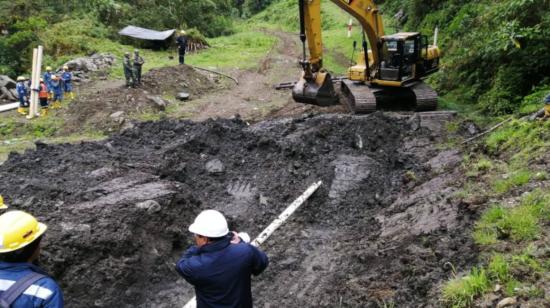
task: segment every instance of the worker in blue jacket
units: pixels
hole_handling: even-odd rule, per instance
[[[66,66],[63,66],[63,71],[61,77],[63,84],[64,95],[69,95],[70,99],[74,99],[74,96],[72,82],[72,74],[69,70],[68,66],[64,65]]]
[[[23,115],[27,115],[27,110],[29,106],[28,101],[29,103],[29,92],[27,87],[25,84],[26,78],[20,75],[17,79],[16,87],[16,91],[18,95],[19,102],[19,106],[17,110],[17,112]]]
[[[46,68],[46,72],[44,73],[43,78],[45,84],[48,90],[49,96],[50,100],[51,99],[53,95],[53,91],[51,87],[51,83],[52,77],[55,75],[50,71],[52,71],[52,67],[51,66],[47,66]]]
[[[61,108],[61,103],[63,99],[63,93],[61,81],[61,78],[56,75],[52,75],[50,83],[50,90],[53,94],[53,96],[51,102],[51,107],[52,109],[56,109]]]
[[[264,252],[246,242],[251,239],[245,234],[238,234],[229,232],[226,220],[220,212],[213,210],[206,210],[199,214],[188,230],[194,234],[196,245],[191,246],[177,263],[176,270],[191,284],[195,287],[198,308],[211,307],[226,307],[245,308],[252,307],[251,282],[251,275],[258,275],[264,271],[268,265],[268,258]]]
[[[20,211],[10,211],[0,215],[0,307],[23,308],[36,308],[40,307],[51,308],[62,308],[64,304],[63,294],[56,282],[41,269],[32,263],[38,259],[40,252],[40,242],[47,228],[45,224],[40,223],[30,214]]]

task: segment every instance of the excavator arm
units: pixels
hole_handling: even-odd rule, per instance
[[[303,45],[303,60],[300,62],[303,69],[302,77],[297,83],[293,90],[293,97],[295,101],[305,103],[325,106],[338,104],[338,98],[333,86],[330,74],[323,67],[323,55],[321,13],[321,0],[299,0],[300,18],[301,31],[300,35]],[[372,50],[367,54],[367,48],[363,45],[364,54],[370,56],[373,63],[378,63],[380,38],[384,35],[384,29],[381,16],[374,2],[370,0],[330,0],[335,4],[358,20],[364,31]],[[364,59],[367,67],[365,73],[373,77],[376,72],[376,67],[368,68],[369,59]],[[306,51],[305,44],[306,38],[309,51],[309,58],[306,57]],[[365,79],[369,79],[369,76],[365,76]]]
[[[374,63],[378,63],[379,59],[379,49],[377,48],[380,42],[380,38],[384,35],[384,28],[381,16],[374,2],[369,0],[330,0],[335,4],[358,20],[362,27],[366,35],[367,39],[372,51],[372,59]],[[321,18],[321,0],[306,0],[300,1],[300,5],[303,5],[304,15],[303,21],[305,28],[305,35],[307,39],[307,44],[309,51],[309,61],[314,69],[318,70],[322,68],[322,59],[323,55],[322,44],[322,37],[321,33],[322,29]]]

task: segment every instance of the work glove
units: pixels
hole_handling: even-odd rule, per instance
[[[239,233],[233,231],[233,237],[231,241],[232,244],[237,244],[241,242],[242,241],[246,243],[250,243],[250,237],[247,233],[243,232],[239,232]]]

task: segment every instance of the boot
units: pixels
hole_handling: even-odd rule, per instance
[[[44,117],[48,115],[48,109],[47,107],[43,107],[41,110],[40,116]]]
[[[70,98],[72,101],[75,97],[74,92],[70,92]]]
[[[18,107],[17,112],[22,115],[26,115],[27,114],[24,107]]]
[[[60,109],[61,107],[61,103],[59,101],[55,101],[56,102],[53,102],[51,107],[53,108],[51,109]]]

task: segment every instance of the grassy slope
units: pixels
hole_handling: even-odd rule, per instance
[[[533,307],[540,307],[550,299],[550,294],[544,294],[550,283],[550,279],[547,274],[550,270],[550,257],[547,244],[550,236],[550,180],[545,163],[550,157],[547,153],[550,148],[550,121],[534,121],[514,120],[481,140],[477,150],[465,156],[464,163],[465,178],[462,191],[456,197],[461,199],[467,204],[477,204],[476,200],[483,200],[479,206],[486,207],[472,231],[472,236],[482,252],[480,264],[469,272],[458,275],[443,286],[442,301],[452,307],[469,307],[486,294],[492,293],[498,284],[502,287],[503,296],[518,296],[529,301]]]

